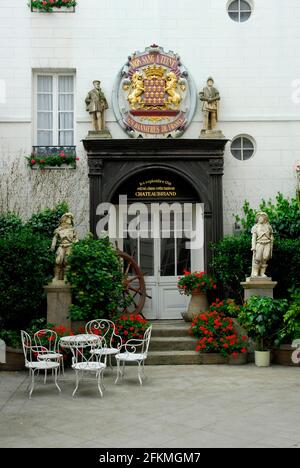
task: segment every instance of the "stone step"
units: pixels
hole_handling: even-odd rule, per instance
[[[149,350],[152,351],[194,351],[197,344],[197,340],[189,336],[181,336],[175,337],[177,336],[157,337],[155,336],[151,338]]]
[[[152,322],[152,337],[184,337],[189,336],[189,332],[190,324],[185,322],[182,320],[174,320],[170,321],[162,321]]]
[[[200,363],[199,358],[199,353],[192,351],[152,351],[148,353],[148,357],[145,363],[147,365],[194,365]]]

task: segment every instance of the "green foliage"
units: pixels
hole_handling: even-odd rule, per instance
[[[21,342],[20,332],[15,330],[6,330],[2,329],[1,331],[0,329],[0,338],[4,341],[6,345],[15,349],[19,349],[22,347]]]
[[[5,213],[0,213],[0,237],[5,235],[10,231],[15,231],[21,228],[22,228],[22,221],[20,217],[16,214],[14,213],[9,212]]]
[[[39,10],[47,12],[51,12],[56,8],[66,7],[68,8],[75,7],[77,3],[76,0],[31,0],[28,5]]]
[[[241,303],[243,302],[243,289],[239,283],[251,274],[252,255],[251,248],[251,236],[247,233],[243,233],[239,236],[228,236],[212,246],[213,252],[213,259],[210,265],[214,273],[218,285],[222,285],[225,296],[230,297]],[[300,237],[293,239],[280,238],[276,237],[274,243],[273,256],[268,265],[267,274],[279,283],[274,290],[275,297],[289,297],[288,291],[292,286],[300,288]]]
[[[251,240],[249,236],[243,234],[239,236],[228,236],[212,246],[213,252],[213,260],[211,264],[217,283],[222,285],[225,295],[232,298],[241,303],[243,302],[243,291],[240,282],[244,280],[250,273],[252,257],[251,248]]]
[[[0,237],[0,328],[13,329],[18,329],[26,327],[32,318],[41,316],[44,312],[43,302],[44,296],[43,286],[49,281],[53,273],[54,255],[50,250],[50,241],[43,236],[33,232],[29,229],[25,227],[16,231],[10,231],[4,236]]]
[[[38,233],[44,235],[49,238],[52,238],[54,230],[58,227],[61,216],[65,213],[69,211],[69,208],[67,204],[63,202],[63,203],[59,204],[53,209],[47,208],[37,214],[33,214],[27,223],[26,226],[31,229],[34,233]]]
[[[246,232],[249,234],[253,225],[255,224],[255,215],[257,211],[263,211],[268,214],[270,223],[273,228],[275,237],[277,236],[283,239],[296,239],[300,237],[300,212],[298,202],[296,198],[287,199],[280,193],[277,194],[275,202],[262,200],[259,206],[259,209],[255,209],[251,208],[249,202],[245,200],[243,207],[244,217],[235,216],[236,222],[240,223]]]
[[[35,155],[31,155],[26,157],[26,159],[30,168],[37,167],[43,169],[48,166],[53,167],[59,167],[63,165],[67,165],[76,168],[76,162],[79,158],[76,157],[76,155],[66,155],[62,157],[58,154],[54,155],[41,155],[43,156]]]
[[[288,301],[285,299],[273,299],[269,297],[253,296],[252,295],[240,310],[238,317],[238,320],[242,327],[246,329],[248,336],[254,340],[257,350],[267,350],[271,348],[275,340],[276,335],[280,329],[282,324],[284,315],[288,307]]]
[[[278,334],[277,342],[276,344],[278,345],[282,343],[289,344],[295,339],[300,339],[300,289],[295,289],[291,291],[291,301],[287,310],[283,317],[283,327]]]
[[[91,320],[96,318],[109,317],[116,312],[122,301],[123,285],[123,275],[119,258],[108,237],[94,240],[91,236],[73,245],[72,251],[68,259],[69,267],[67,273],[67,277],[72,287],[73,299],[73,303],[70,308],[70,317],[74,320]]]

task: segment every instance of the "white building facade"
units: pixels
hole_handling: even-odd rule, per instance
[[[85,99],[94,79],[99,79],[109,105],[106,115],[107,125],[113,139],[129,138],[118,123],[112,107],[112,92],[116,76],[130,54],[137,50],[142,51],[153,43],[178,53],[193,79],[198,92],[203,88],[209,75],[213,76],[221,97],[218,127],[229,140],[225,148],[223,187],[223,221],[225,233],[232,233],[234,222],[232,214],[240,213],[245,198],[255,207],[262,198],[274,198],[279,191],[288,196],[295,194],[295,166],[300,157],[300,63],[298,57],[299,42],[300,4],[298,0],[251,0],[243,1],[211,0],[161,1],[131,0],[127,2],[119,0],[78,0],[75,11],[46,13],[31,11],[26,0],[0,1],[0,166],[1,170],[0,211],[17,211],[25,219],[42,207],[51,207],[64,200],[68,202],[77,222],[79,234],[83,237],[89,228],[89,191],[86,153],[81,142],[91,128],[90,118],[85,108]],[[74,145],[79,159],[76,169],[41,171],[29,169],[25,156],[30,155],[33,147],[40,144],[52,146]],[[199,99],[193,119],[181,139],[197,139],[203,124]]]

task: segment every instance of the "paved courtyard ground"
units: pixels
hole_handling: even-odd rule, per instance
[[[284,367],[257,368],[251,364],[246,366],[150,366],[146,368],[148,378],[143,387],[138,384],[136,377],[136,368],[128,368],[126,380],[117,385],[113,384],[115,374],[108,369],[105,376],[106,391],[103,399],[99,398],[95,382],[82,382],[74,400],[71,396],[74,387],[73,372],[68,370],[66,376],[67,381],[61,383],[62,391],[60,396],[52,383],[45,386],[40,382],[36,387],[32,399],[27,399],[27,373],[0,372],[0,447],[92,447],[96,448],[117,447],[196,447],[300,447],[300,369]]]

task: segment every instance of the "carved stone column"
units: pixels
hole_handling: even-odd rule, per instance
[[[222,187],[223,165],[223,158],[210,158],[209,161],[209,172],[211,183],[212,205],[212,242],[216,242],[220,240],[223,236],[223,191]]]
[[[97,220],[96,211],[98,206],[102,201],[102,188],[103,166],[103,160],[96,157],[92,157],[91,155],[88,159],[89,169],[90,187],[90,233],[91,231],[95,237],[96,235],[96,228]]]

